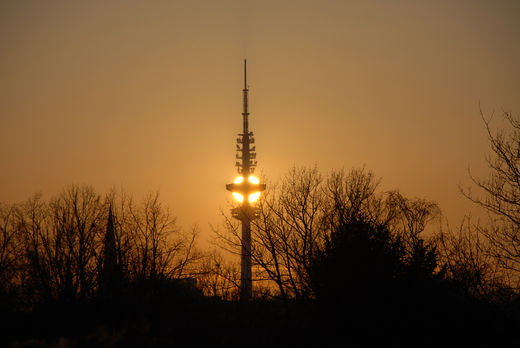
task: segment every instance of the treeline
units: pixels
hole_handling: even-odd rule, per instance
[[[303,329],[311,334],[303,341],[316,339],[318,333],[333,329],[342,332],[347,326],[352,338],[367,334],[375,340],[387,336],[402,340],[400,330],[406,326],[407,335],[439,337],[446,338],[446,332],[473,333],[482,329],[505,336],[504,330],[517,322],[519,314],[512,309],[517,301],[518,290],[511,287],[513,274],[488,252],[489,241],[480,240],[469,224],[456,233],[445,230],[440,208],[433,201],[407,198],[397,191],[382,191],[374,174],[363,169],[335,171],[323,176],[316,168],[293,168],[279,183],[269,183],[270,188],[258,204],[258,217],[252,223],[253,243],[252,251],[255,300],[262,308],[251,322],[250,312],[228,305],[239,302],[239,257],[224,257],[224,251],[238,255],[241,246],[238,222],[225,215],[222,228],[214,230],[222,252],[200,250],[196,247],[197,231],[184,231],[177,226],[167,207],[161,203],[157,192],[136,203],[128,194],[111,192],[103,196],[87,186],[69,186],[57,196],[46,201],[37,195],[23,203],[0,206],[1,235],[0,239],[1,295],[3,313],[38,313],[29,321],[34,325],[47,316],[67,317],[71,307],[84,319],[69,327],[67,320],[53,323],[69,329],[54,328],[56,335],[66,335],[80,324],[88,327],[101,318],[111,311],[117,311],[114,327],[137,324],[124,318],[131,314],[139,318],[142,314],[180,326],[187,325],[219,328],[216,336],[224,334],[216,319],[232,325],[243,325],[244,320],[254,327],[260,326],[269,331],[275,323],[284,327],[283,332],[276,331],[278,339],[302,342],[292,337]],[[207,321],[201,325],[202,312]],[[177,317],[167,311],[176,311]]]
[[[280,182],[272,184],[258,205],[258,218],[252,221],[253,238],[252,255],[257,284],[255,289],[258,296],[274,295],[286,299],[303,299],[316,298],[318,289],[315,277],[317,265],[325,259],[339,243],[344,247],[356,249],[343,253],[355,267],[363,267],[362,257],[359,250],[369,251],[367,244],[354,245],[350,230],[364,229],[366,238],[374,238],[380,241],[386,252],[394,253],[401,266],[429,277],[433,276],[455,282],[466,292],[476,299],[492,303],[509,302],[518,295],[519,275],[517,269],[505,264],[503,256],[496,251],[497,245],[493,242],[500,237],[500,233],[515,228],[504,226],[486,227],[472,224],[470,218],[466,218],[457,230],[451,230],[436,202],[420,199],[411,199],[404,196],[398,191],[383,191],[379,189],[380,180],[371,172],[364,169],[354,169],[350,171],[333,171],[325,176],[316,168],[293,168]],[[216,231],[221,246],[226,250],[239,254],[241,245],[239,222],[227,216],[224,228]],[[520,261],[520,255],[509,252],[509,263]],[[512,249],[515,245],[511,236],[511,241],[500,240]],[[339,282],[344,272],[339,272],[335,274]],[[350,241],[348,246],[344,244],[344,238]]]
[[[137,204],[128,194],[111,192],[103,196],[88,186],[69,186],[56,197],[45,202],[38,194],[23,203],[0,206],[1,235],[0,240],[0,283],[4,308],[29,308],[40,303],[84,301],[104,295],[108,283],[119,289],[132,283],[176,280],[197,285],[202,294],[229,300],[238,299],[239,275],[238,267],[220,252],[196,249],[197,231],[184,231],[178,227],[167,207],[161,203],[157,193],[149,195]],[[372,173],[357,169],[348,172],[333,172],[325,178],[316,168],[294,168],[278,185],[272,184],[258,206],[259,217],[253,221],[253,254],[255,293],[256,298],[307,299],[317,298],[313,274],[317,260],[322,260],[336,238],[336,232],[351,224],[361,223],[376,229],[384,229],[393,244],[399,245],[401,261],[428,268],[434,274],[444,266],[438,264],[438,235],[432,234],[426,238],[421,236],[430,222],[440,220],[440,211],[435,203],[419,199],[409,200],[396,191],[378,193],[378,181]],[[223,228],[215,230],[222,250],[239,254],[240,246],[239,222],[225,215]]]
[[[196,231],[188,233],[182,231],[175,225],[175,219],[160,201],[158,194],[151,194],[138,204],[125,194],[109,193],[103,197],[88,186],[69,186],[58,196],[45,201],[38,194],[24,203],[0,206],[1,235],[0,240],[0,283],[4,308],[8,307],[30,309],[39,303],[72,302],[85,301],[100,295],[104,277],[124,283],[163,279],[180,279],[190,272],[189,267],[198,257],[193,248],[196,236]]]
[[[148,339],[136,345],[143,346],[160,337],[165,345],[194,343],[217,346],[235,346],[228,327],[238,327],[242,340],[262,329],[266,336],[258,341],[259,345],[278,344],[296,346],[311,342],[332,343],[336,338],[363,339],[368,345],[382,339],[415,346],[422,338],[421,345],[441,344],[448,336],[457,336],[461,344],[495,342],[516,336],[513,328],[520,323],[518,233],[520,204],[514,198],[520,187],[512,173],[519,159],[512,156],[514,143],[506,142],[504,135],[496,139],[489,133],[498,154],[490,181],[474,181],[489,196],[477,198],[465,191],[469,198],[489,209],[496,218],[488,225],[473,224],[469,218],[455,231],[448,229],[437,203],[423,199],[411,199],[396,191],[383,191],[375,174],[362,168],[323,174],[316,168],[293,168],[278,182],[268,183],[268,189],[258,204],[258,217],[252,221],[253,303],[238,302],[240,276],[238,263],[241,246],[239,222],[224,214],[222,227],[214,229],[219,251],[200,250],[197,246],[197,230],[185,231],[176,225],[175,218],[155,193],[139,201],[122,192],[97,193],[90,186],[68,186],[56,197],[46,200],[37,195],[22,203],[0,205],[0,296],[4,327],[32,326],[58,312],[61,320],[47,327],[54,327],[53,340],[82,325],[90,333],[98,323],[120,333],[117,340],[104,331],[92,345],[103,345],[112,340],[119,345],[132,345],[128,327],[146,332]],[[41,332],[14,330],[13,340],[42,336]],[[212,334],[212,339],[190,334],[195,328]],[[72,323],[66,319],[74,314],[84,319]],[[72,336],[85,337],[85,330]],[[511,146],[508,153],[499,147]],[[501,160],[503,153],[512,155]]]

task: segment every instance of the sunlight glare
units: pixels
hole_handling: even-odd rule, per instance
[[[256,192],[254,193],[250,195],[249,195],[248,199],[250,203],[252,203],[258,200],[260,196],[260,192]]]
[[[244,196],[241,194],[236,192],[232,192],[233,197],[239,202],[242,203],[244,200]]]
[[[260,182],[258,178],[252,175],[251,174],[248,178],[249,182],[253,183],[254,184],[259,184]]]

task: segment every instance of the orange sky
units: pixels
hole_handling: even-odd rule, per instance
[[[121,186],[138,197],[157,188],[185,229],[197,222],[205,238],[211,233],[207,223],[219,223],[218,209],[226,209],[230,196],[224,186],[234,178],[235,136],[241,129],[242,59],[247,56],[250,91],[250,126],[256,135],[259,169],[274,179],[294,165],[318,165],[323,171],[364,165],[382,179],[382,189],[400,189],[405,195],[436,200],[455,226],[470,206],[458,193],[458,184],[466,185],[468,165],[484,175],[483,159],[488,149],[479,114],[479,100],[485,112],[507,110],[519,114],[520,48],[520,2],[513,1],[121,1],[3,1],[0,5],[0,201],[22,201],[38,190],[49,198],[69,183],[91,183],[100,193]]]

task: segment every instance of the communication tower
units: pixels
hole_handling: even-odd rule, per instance
[[[253,132],[249,130],[248,93],[249,91],[247,83],[247,61],[244,59],[244,78],[243,101],[243,131],[238,135],[236,147],[236,165],[239,176],[235,179],[233,183],[226,185],[226,189],[232,192],[233,197],[241,204],[232,210],[232,216],[241,221],[241,273],[240,296],[242,300],[247,300],[251,299],[252,293],[252,273],[251,250],[251,221],[258,216],[257,209],[253,204],[259,198],[261,193],[266,187],[254,174],[254,170],[257,165],[255,141]]]

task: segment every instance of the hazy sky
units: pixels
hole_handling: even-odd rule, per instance
[[[227,209],[230,195],[224,188],[235,177],[235,137],[241,129],[242,60],[247,56],[250,91],[250,127],[255,131],[259,168],[273,180],[293,166],[317,165],[323,170],[365,166],[382,179],[382,189],[399,189],[407,196],[436,200],[454,226],[470,206],[458,193],[458,184],[466,185],[468,165],[484,175],[483,159],[488,147],[479,114],[479,100],[486,114],[504,109],[520,114],[520,1],[507,1],[279,1],[12,1],[0,3],[0,201],[22,201],[39,190],[46,198],[58,193],[67,183],[92,184],[100,193],[119,186],[138,197],[151,190],[160,190],[163,201],[169,205],[184,229],[197,222],[204,236],[209,235],[208,223],[219,223],[219,208]]]

